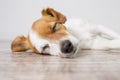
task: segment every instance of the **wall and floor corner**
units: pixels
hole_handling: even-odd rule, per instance
[[[119,20],[120,22],[120,0],[53,0],[55,1],[47,0],[0,0],[0,40],[10,40],[14,39],[17,35],[21,35],[22,34],[27,36],[27,34],[34,20],[38,19],[41,15],[40,11],[44,8],[49,7],[55,8],[57,10],[61,12],[67,16],[69,18],[80,18],[88,22],[96,24],[101,24],[109,27],[120,33],[120,29],[119,28],[120,24]]]

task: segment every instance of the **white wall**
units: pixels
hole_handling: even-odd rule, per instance
[[[72,18],[82,18],[82,19],[92,23],[98,24],[102,24],[106,26],[110,27],[115,30],[119,32],[120,32],[120,28],[119,30],[120,24],[120,0],[0,0],[0,40],[10,40],[14,39],[17,35],[21,35],[22,34],[27,35],[28,31],[29,30],[31,26],[33,21],[39,18],[41,15],[40,13],[42,9],[48,7],[52,7],[61,12],[65,14],[67,17]]]

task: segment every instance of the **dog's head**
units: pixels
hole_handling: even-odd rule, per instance
[[[67,27],[62,24],[65,23],[66,19],[66,17],[62,14],[50,8],[46,8],[48,9],[42,11],[43,16],[42,17],[40,20],[38,20],[33,24],[32,29],[29,34],[30,40],[32,44],[36,49],[38,52],[46,54],[46,53],[49,54],[54,55],[58,55],[62,57],[72,57],[76,52],[78,45],[78,40],[67,31]]]
[[[67,31],[67,27],[63,25],[66,21],[67,20],[65,16],[57,11],[53,10],[55,9],[49,8],[47,8],[42,10],[42,17],[38,20],[34,22],[28,36],[29,37],[19,36],[12,42],[11,48],[13,52],[24,51],[31,49],[32,50],[35,52],[39,53],[55,55],[58,55],[62,57],[71,57],[76,53],[78,46],[78,42],[79,44],[78,40]]]

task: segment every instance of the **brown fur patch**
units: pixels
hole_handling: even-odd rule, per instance
[[[53,40],[57,40],[66,35],[67,34],[65,26],[59,23],[57,23],[56,27],[56,31],[54,32],[52,32],[52,29],[55,23],[52,22],[50,23],[39,20],[37,21],[33,24],[32,29],[37,33],[38,33],[39,36],[44,38],[47,39]]]
[[[19,36],[15,38],[15,41],[14,39],[11,45],[11,48],[13,52],[18,52],[25,51],[31,48],[29,47],[28,43],[27,38],[23,36]]]

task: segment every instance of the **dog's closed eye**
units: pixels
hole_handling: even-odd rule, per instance
[[[57,28],[55,27],[57,27],[57,23],[55,23],[52,28],[52,33],[56,32]]]

